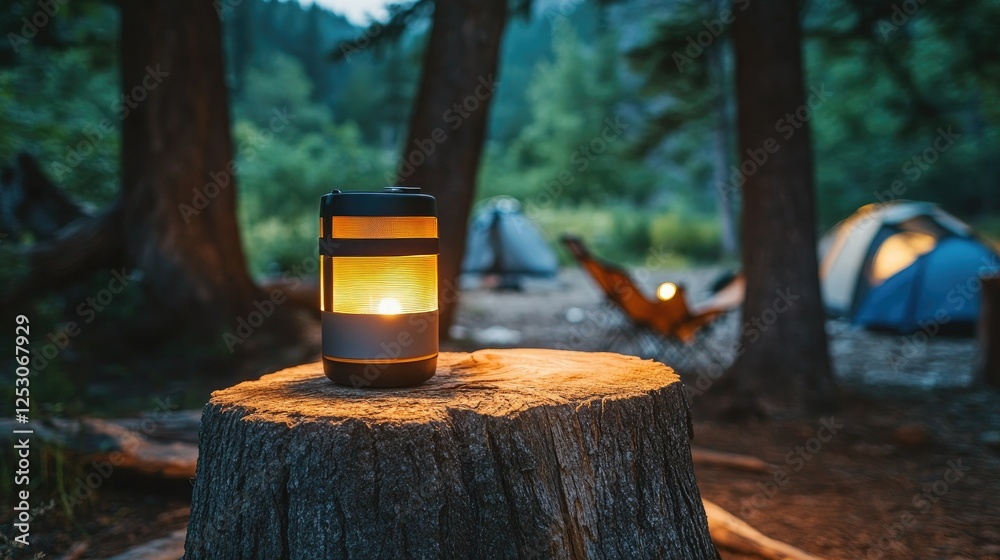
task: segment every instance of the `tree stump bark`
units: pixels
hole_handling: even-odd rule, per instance
[[[441,353],[436,377],[417,387],[374,391],[336,386],[324,377],[320,363],[292,368],[214,393],[203,413],[197,474],[185,551],[187,560],[235,558],[646,558],[717,559],[693,472],[690,449],[690,413],[679,378],[663,364],[615,354],[536,350],[486,350],[473,353]]]

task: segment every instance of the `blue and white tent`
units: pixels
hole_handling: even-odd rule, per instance
[[[1000,272],[1000,261],[995,250],[975,235],[969,226],[931,203],[900,201],[891,203],[867,205],[829,231],[820,242],[820,273],[824,302],[831,315],[847,317],[857,324],[873,328],[909,333],[923,329],[969,331],[978,319],[982,277]]]

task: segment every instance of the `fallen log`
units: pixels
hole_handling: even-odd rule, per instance
[[[176,560],[183,557],[186,528],[180,528],[161,538],[156,539],[135,547],[109,558],[108,560]]]
[[[42,441],[62,447],[77,455],[86,456],[93,460],[110,462],[115,468],[153,477],[175,479],[189,479],[194,477],[198,453],[197,438],[198,411],[178,411],[169,413],[168,418],[153,420],[146,418],[111,420],[88,418],[77,420],[53,419],[33,424],[34,433]]]

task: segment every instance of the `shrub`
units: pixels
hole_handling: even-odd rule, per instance
[[[695,261],[715,261],[721,257],[721,232],[717,223],[713,220],[705,218],[682,216],[675,213],[669,213],[653,218],[650,228],[650,237],[652,246],[660,251],[675,252]]]

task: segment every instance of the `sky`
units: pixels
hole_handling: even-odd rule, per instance
[[[388,15],[386,8],[393,1],[389,0],[314,0],[317,4],[331,10],[344,16],[352,23],[356,25],[367,25],[372,17],[382,20]],[[313,0],[300,0],[303,5],[311,5]],[[398,3],[400,0],[394,0]]]

